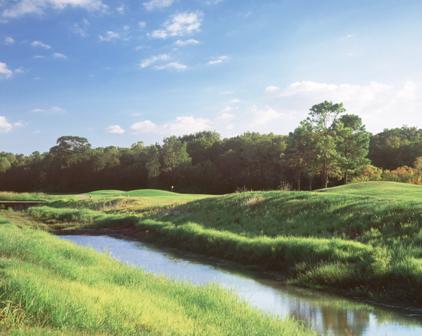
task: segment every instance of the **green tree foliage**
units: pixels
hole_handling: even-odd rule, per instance
[[[183,168],[187,168],[191,163],[191,158],[187,151],[187,144],[179,138],[175,136],[172,136],[164,139],[162,148],[161,149],[161,171],[162,171],[164,180],[166,180],[167,187],[174,187],[177,182],[179,182],[177,178],[180,172]]]
[[[9,170],[12,166],[7,156],[9,156],[5,153],[1,153],[0,156],[0,173],[4,173]]]
[[[175,136],[172,136],[165,139],[161,151],[162,171],[166,173],[170,173],[174,172],[177,168],[187,164],[191,163],[191,158],[187,151],[187,146],[185,142]]]
[[[327,188],[331,177],[337,178],[340,173],[340,154],[337,149],[338,139],[335,128],[340,114],[344,113],[345,109],[342,103],[335,103],[324,101],[322,103],[312,106],[307,121],[312,129],[315,149],[315,154],[314,161],[321,177],[322,185]]]
[[[374,165],[386,169],[394,169],[401,166],[412,166],[416,158],[422,155],[422,130],[414,127],[400,127],[402,128],[387,129],[380,133],[373,136],[371,139],[369,151],[369,158]]]
[[[337,180],[342,178],[344,183],[348,182],[350,176],[363,166],[370,162],[367,158],[370,135],[366,131],[361,119],[357,115],[347,114],[342,114],[346,111],[343,105],[325,101],[312,107],[306,120],[302,121],[300,125],[294,132],[289,134],[287,151],[285,156],[286,164],[295,173],[296,185],[297,189],[301,189],[301,183],[303,176],[309,181],[309,189],[311,189],[314,176],[320,176],[322,186],[326,188],[331,178]]]
[[[296,188],[301,191],[302,187],[302,181],[303,177],[307,177],[309,184],[309,189],[312,189],[313,176],[317,173],[317,169],[315,160],[316,154],[315,141],[312,127],[308,121],[302,121],[300,126],[290,133],[287,139],[287,148],[284,156],[285,164],[291,169],[296,181]]]
[[[339,156],[339,162],[338,160],[344,183],[349,183],[349,177],[355,173],[360,168],[370,163],[368,159],[367,160],[370,137],[369,133],[366,131],[364,126],[360,117],[356,115],[346,114],[341,116],[334,126],[335,133],[337,140],[337,149]]]
[[[145,166],[147,171],[148,177],[148,179],[152,180],[158,178],[160,174],[161,169],[160,156],[160,147],[157,145],[152,145],[154,146],[150,146],[145,149]]]
[[[385,131],[372,136],[366,131],[361,119],[357,115],[346,114],[343,105],[325,101],[312,107],[307,118],[288,136],[250,132],[224,139],[216,132],[206,131],[180,137],[172,136],[164,139],[163,143],[146,146],[140,141],[127,148],[113,146],[93,148],[85,137],[64,136],[46,153],[35,152],[30,155],[0,153],[0,188],[4,190],[24,191],[79,192],[101,189],[133,189],[150,187],[167,188],[175,187],[177,191],[208,193],[228,193],[240,189],[256,190],[277,188],[281,186],[310,189],[345,183],[349,181],[386,179],[422,184],[422,129],[404,127]],[[369,157],[375,166],[369,166],[368,153],[368,142],[370,142]]]

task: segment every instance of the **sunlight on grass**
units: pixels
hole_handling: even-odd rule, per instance
[[[250,308],[232,295],[214,286],[197,287],[172,281],[142,272],[117,262],[109,257],[55,238],[46,233],[29,229],[20,229],[3,221],[0,228],[0,330],[7,330],[9,334],[34,335],[55,334],[76,335],[80,334],[123,335],[305,335],[312,334],[294,321],[271,318]]]

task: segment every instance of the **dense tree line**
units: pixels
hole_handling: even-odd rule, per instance
[[[265,134],[250,132],[234,137],[222,139],[218,133],[209,131],[178,137],[170,136],[160,144],[144,146],[142,142],[135,143],[129,149],[112,146],[101,148],[93,148],[85,137],[64,136],[46,153],[35,152],[30,155],[0,153],[0,189],[18,191],[79,192],[99,189],[129,189],[154,187],[193,192],[224,193],[242,189],[270,189],[281,188],[310,189],[345,183],[354,180],[366,180],[386,178],[401,180],[405,173],[410,182],[415,182],[422,169],[422,130],[408,127],[387,130],[373,136],[366,131],[361,119],[357,115],[347,114],[343,105],[325,101],[312,107],[308,116],[294,131],[287,135]]]

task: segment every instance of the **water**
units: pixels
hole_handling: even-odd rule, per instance
[[[234,292],[252,305],[262,310],[282,317],[291,316],[303,321],[312,328],[324,335],[366,335],[371,336],[398,335],[422,335],[422,317],[408,316],[404,314],[381,308],[359,303],[323,293],[295,288],[281,285],[279,281],[273,280],[254,274],[237,271],[226,263],[217,263],[201,258],[169,250],[158,249],[144,243],[129,241],[103,236],[86,236],[73,235],[61,237],[81,245],[88,246],[100,251],[105,251],[109,253],[115,258],[129,264],[140,267],[144,270],[178,280],[190,282],[198,285],[211,283],[215,283]]]

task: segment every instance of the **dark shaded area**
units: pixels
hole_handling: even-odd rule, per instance
[[[163,144],[144,146],[141,142],[133,144],[130,148],[108,147],[93,149],[87,139],[74,136],[65,136],[58,139],[57,144],[45,153],[35,152],[29,155],[0,152],[0,191],[38,191],[58,193],[69,193],[84,192],[101,189],[113,189],[126,190],[144,188],[158,188],[182,192],[224,194],[238,190],[312,189],[343,184],[350,181],[387,180],[422,184],[422,130],[406,127],[388,130],[370,137],[369,155],[368,151],[369,135],[361,124],[355,129],[353,115],[344,115],[342,123],[333,124],[329,129],[320,130],[309,123],[304,122],[293,132],[287,136],[272,134],[246,133],[235,137],[222,139],[218,133],[207,131],[181,137],[170,137],[165,139]],[[367,165],[370,161],[378,167]]]

